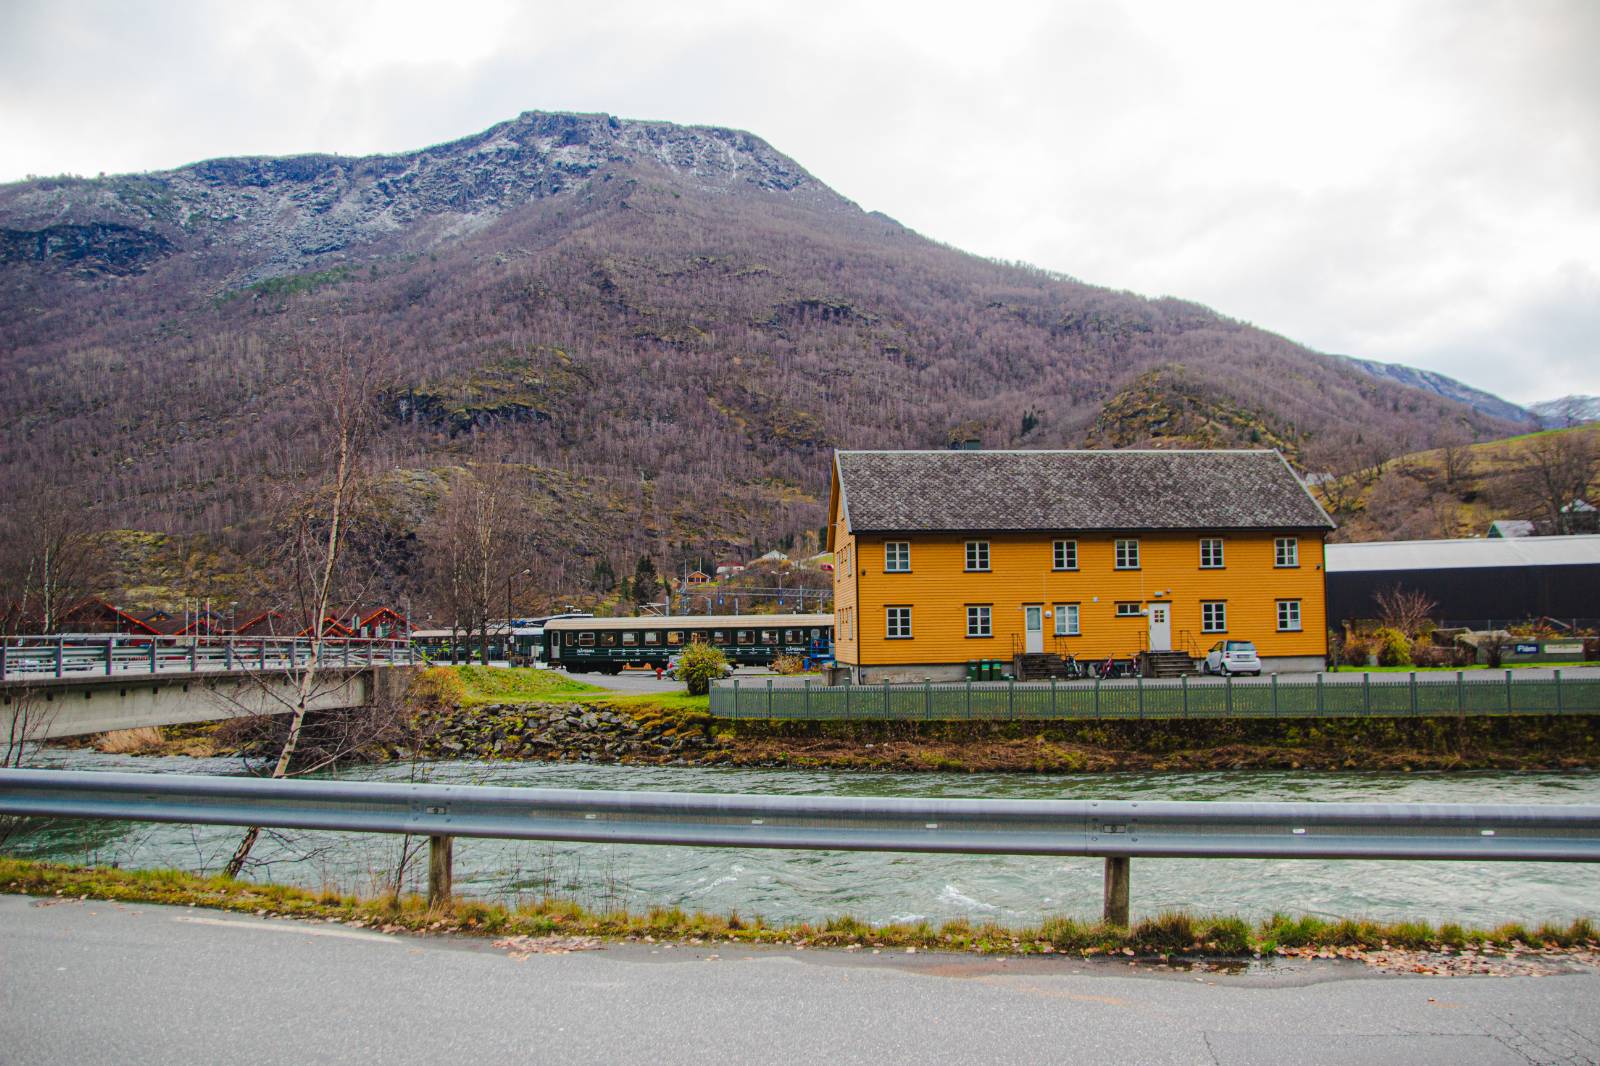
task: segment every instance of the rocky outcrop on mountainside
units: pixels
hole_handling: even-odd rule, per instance
[[[415,251],[441,239],[481,230],[507,211],[540,199],[580,197],[612,179],[611,169],[622,165],[652,168],[704,194],[725,195],[747,190],[780,191],[824,207],[847,204],[792,161],[752,134],[728,129],[621,120],[611,116],[529,112],[477,135],[418,151],[369,157],[326,155],[216,159],[162,172],[100,179],[51,179],[0,189],[1,257],[20,257],[27,247],[47,248],[78,269],[122,273],[132,260],[178,251],[241,253],[248,265],[232,280],[243,283],[298,270],[331,254],[394,238]]]

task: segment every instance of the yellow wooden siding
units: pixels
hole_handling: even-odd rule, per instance
[[[1078,570],[1053,571],[1053,536],[1018,535],[983,538],[929,534],[910,537],[855,538],[850,555],[856,585],[846,582],[842,565],[835,570],[836,603],[855,608],[856,626],[848,647],[840,644],[840,661],[864,665],[956,663],[979,658],[1009,658],[1023,637],[1023,606],[1038,603],[1053,615],[1044,620],[1044,649],[1085,658],[1130,657],[1147,646],[1147,617],[1115,618],[1116,603],[1171,603],[1173,648],[1198,653],[1224,637],[1253,641],[1262,656],[1320,656],[1326,653],[1326,631],[1322,540],[1319,534],[1294,534],[1299,540],[1299,567],[1275,567],[1274,534],[1224,535],[1224,569],[1201,570],[1198,534],[1140,534],[1140,569],[1116,570],[1113,537],[1078,536]],[[992,605],[992,638],[966,638],[966,605]],[[910,540],[910,573],[884,573],[885,539]],[[912,607],[912,638],[886,640],[886,607]],[[988,538],[992,566],[988,573],[965,572],[965,541]],[[1201,632],[1201,601],[1226,602],[1228,631],[1214,634]],[[1081,636],[1056,638],[1054,631],[1056,605],[1078,603]],[[1301,630],[1295,633],[1277,631],[1277,600],[1298,599],[1301,603]]]
[[[855,665],[858,661],[860,623],[857,599],[859,564],[856,539],[849,529],[842,508],[838,506],[839,496],[836,478],[833,493],[833,525],[832,548],[835,558],[833,575],[835,624],[834,629],[835,657],[838,662]]]

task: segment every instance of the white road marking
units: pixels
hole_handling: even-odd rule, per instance
[[[350,929],[295,923],[258,922],[202,917],[181,916],[173,920],[183,923],[295,934],[350,939],[393,944],[401,944],[407,942],[398,938],[382,934]]]

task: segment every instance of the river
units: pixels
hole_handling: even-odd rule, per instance
[[[1097,918],[1101,902],[1102,863],[1093,859],[777,851],[458,840],[455,848],[456,888],[466,895],[510,901],[555,894],[593,906],[642,909],[661,904],[793,922],[847,914],[875,923],[964,918],[1024,926],[1052,913]],[[435,762],[414,769],[419,781],[535,787],[860,796],[1445,802],[1600,803],[1600,775],[1590,773],[1475,773],[1437,774],[1262,772],[1071,775],[897,773],[509,762]],[[1132,902],[1135,918],[1170,909],[1260,917],[1276,912],[1489,925],[1600,916],[1600,875],[1586,864],[1135,859],[1132,865]],[[8,846],[11,854],[60,861],[217,871],[240,835],[234,828],[98,822],[60,823]],[[299,831],[263,839],[254,853],[264,862],[253,876],[281,882],[375,893],[383,889],[400,859],[400,838]],[[32,764],[52,768],[224,774],[240,770],[236,760],[114,756],[83,750],[45,749]],[[405,780],[414,776],[411,765],[382,765],[346,771],[345,779]],[[406,867],[408,886],[425,876],[426,849]]]

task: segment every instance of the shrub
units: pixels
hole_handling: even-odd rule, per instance
[[[1411,643],[1405,634],[1392,627],[1383,627],[1374,634],[1374,639],[1377,644],[1378,665],[1387,666],[1403,666],[1412,664]]]
[[[775,659],[772,669],[780,675],[794,675],[804,672],[804,661],[799,656],[785,655]]]
[[[1373,645],[1367,640],[1359,637],[1351,636],[1344,641],[1341,648],[1341,659],[1345,665],[1363,667],[1368,665]]]
[[[460,706],[465,696],[465,686],[458,672],[450,667],[430,667],[422,671],[413,678],[408,688],[410,703],[422,709],[437,710]]]
[[[712,681],[723,676],[727,665],[726,655],[718,648],[707,643],[690,643],[682,652],[676,669],[677,677],[685,682],[688,694],[696,696],[707,694]]]

